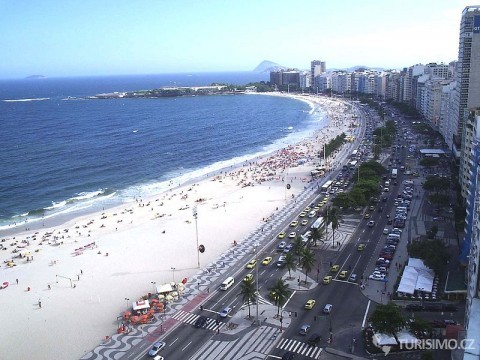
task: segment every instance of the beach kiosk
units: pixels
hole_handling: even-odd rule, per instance
[[[132,307],[134,312],[138,312],[145,313],[150,309],[150,304],[148,300],[141,300],[139,301],[133,302]]]

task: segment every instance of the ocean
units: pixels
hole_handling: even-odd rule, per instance
[[[163,86],[200,86],[215,83],[244,84],[255,81],[267,80],[265,74],[245,72],[240,73],[165,74],[157,75],[7,80],[0,80],[0,165],[0,230],[12,229],[14,224],[39,224],[49,221],[50,225],[89,211],[94,211],[158,193],[172,187],[271,152],[309,136],[326,122],[323,111],[314,111],[306,102],[280,97],[256,95],[227,95],[148,99],[126,99],[86,100],[81,98],[101,93],[151,89]]]

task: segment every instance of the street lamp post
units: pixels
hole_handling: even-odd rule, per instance
[[[176,268],[175,267],[171,267],[172,273],[172,281],[175,282],[175,276],[174,278]]]
[[[199,248],[198,231],[198,213],[196,205],[194,208],[193,206],[193,216],[195,220],[196,236],[196,242],[197,260],[197,267],[200,268]]]
[[[255,257],[256,263],[256,322],[258,327],[259,325],[259,301],[258,296],[259,298],[259,287],[258,278],[259,280],[258,273],[258,268],[259,266],[258,261],[258,257],[257,248],[259,245],[257,242],[254,246]]]
[[[126,301],[126,305],[128,311],[129,305],[129,301],[130,299],[129,298],[125,298]]]

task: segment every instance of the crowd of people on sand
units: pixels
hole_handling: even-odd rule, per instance
[[[184,205],[177,210],[185,210],[191,208],[187,201],[193,201],[192,206],[209,201],[206,197],[200,196],[194,200],[190,200],[189,193],[199,184],[194,184],[182,190],[174,191],[173,188],[163,193],[160,198],[143,201],[142,197],[135,198],[136,207],[125,208],[111,213],[102,212],[99,218],[82,219],[69,228],[48,230],[41,235],[39,231],[28,233],[28,229],[19,235],[1,239],[0,250],[6,251],[11,249],[10,253],[16,255],[5,257],[3,263],[17,265],[16,260],[25,258],[25,254],[34,246],[37,253],[46,245],[57,246],[76,242],[93,234],[92,230],[107,229],[107,219],[116,218],[115,231],[120,226],[127,226],[133,222],[132,215],[139,209],[146,208],[155,215],[149,219],[159,219],[172,216],[172,213],[160,212],[154,212],[164,206],[166,202],[178,197],[185,201]],[[304,182],[311,180],[304,176],[289,176],[289,170],[302,165],[310,166],[318,160],[318,155],[324,144],[334,137],[345,131],[346,124],[344,120],[341,126],[331,123],[326,127],[316,132],[313,137],[294,145],[290,145],[267,156],[244,162],[240,167],[234,167],[229,171],[222,171],[210,179],[214,181],[232,181],[238,186],[242,187],[259,185],[270,182],[291,182],[295,181]],[[331,102],[327,100],[316,98],[316,102],[321,105],[329,118],[338,120],[345,117],[346,108],[345,104]],[[30,262],[34,258],[30,253],[27,258]],[[72,254],[79,255],[80,251],[74,250]],[[171,182],[172,187],[176,184]]]

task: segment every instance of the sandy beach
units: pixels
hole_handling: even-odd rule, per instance
[[[0,250],[0,284],[8,282],[8,287],[0,290],[0,296],[3,305],[0,359],[29,359],[34,351],[34,359],[78,359],[98,345],[105,337],[114,334],[117,328],[117,317],[134,301],[153,290],[154,283],[159,284],[187,279],[197,272],[197,224],[198,228],[198,243],[205,246],[205,252],[200,255],[200,269],[205,268],[220,254],[232,247],[233,242],[239,243],[254,229],[268,225],[269,217],[308,186],[311,179],[310,173],[319,162],[318,151],[332,138],[342,133],[352,134],[346,105],[338,101],[317,97],[292,96],[311,103],[314,108],[320,107],[327,113],[330,120],[329,125],[297,144],[292,144],[261,158],[239,164],[216,174],[148,198],[134,199],[128,204],[71,220],[54,228],[26,231],[23,223],[15,234],[0,234],[1,244],[5,250]],[[194,208],[198,214],[197,223],[194,218]],[[286,191],[286,183],[292,187]]]

